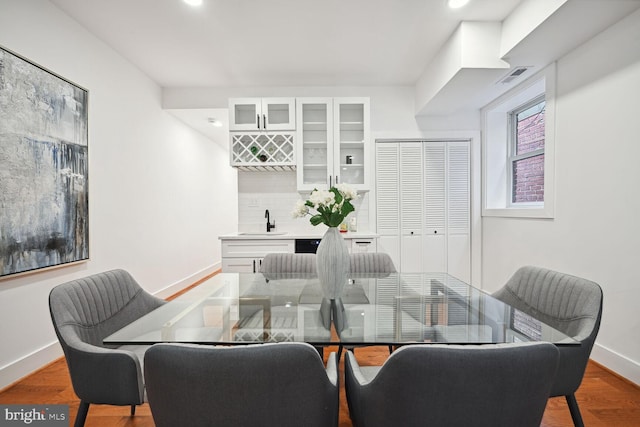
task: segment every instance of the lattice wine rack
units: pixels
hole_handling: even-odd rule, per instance
[[[294,134],[280,133],[231,133],[231,165],[241,170],[294,170],[296,165],[294,139]]]

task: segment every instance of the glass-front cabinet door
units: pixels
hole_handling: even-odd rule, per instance
[[[270,131],[291,130],[295,130],[295,98],[262,98],[262,124],[263,130]]]
[[[258,120],[261,115],[261,98],[238,98],[238,99],[229,99],[229,129],[232,131],[245,130],[258,130]]]
[[[333,103],[332,98],[298,98],[296,103],[297,113],[297,163],[297,187],[299,191],[311,191],[316,188],[328,188],[329,182],[329,177],[332,173],[333,151]]]
[[[229,100],[229,131],[253,131],[257,130],[264,131],[295,130],[295,98],[233,98]]]
[[[368,170],[370,147],[370,115],[368,98],[335,98],[334,103],[334,180],[338,183],[347,183],[359,190],[369,190]]]

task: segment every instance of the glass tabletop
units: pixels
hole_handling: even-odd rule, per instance
[[[418,273],[352,276],[340,297],[334,300],[325,299],[317,276],[301,274],[264,275],[260,273],[220,273],[104,339],[104,343],[116,345],[172,342],[233,345],[270,342],[297,341],[319,346],[332,345],[402,345],[414,343],[455,343],[459,344],[502,343],[525,341],[545,341],[569,346],[578,342],[559,331],[493,298],[481,290],[444,273]]]

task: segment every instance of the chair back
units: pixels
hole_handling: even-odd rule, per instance
[[[276,279],[281,275],[291,278],[293,273],[312,274],[317,274],[316,255],[311,253],[269,253],[264,258],[261,265],[260,272],[264,274],[267,279]]]
[[[351,353],[347,354],[345,372],[346,391],[351,415],[355,425],[362,427],[378,427],[394,425],[415,426],[471,427],[476,426],[499,427],[536,427],[540,425],[558,363],[558,349],[551,343],[523,343],[519,344],[455,345],[414,345],[401,347],[390,356],[372,379],[357,381],[358,375],[354,373],[355,359]]]
[[[112,270],[62,284],[55,287],[51,292],[49,298],[50,311],[54,326],[60,342],[63,347],[81,342],[96,346],[103,347],[102,339],[156,308],[165,302],[161,299],[154,297],[143,290],[129,273],[123,270]]]
[[[539,267],[526,266],[520,268],[508,281],[503,288],[493,293],[494,297],[544,322],[580,342],[581,346],[563,346],[560,350],[560,361],[557,378],[552,391],[552,396],[568,395],[574,393],[580,384],[601,323],[603,300],[602,290],[597,283],[581,278]]]
[[[310,345],[303,343],[276,343],[229,347],[222,347],[168,344],[153,345],[145,354],[145,379],[148,397],[155,425],[159,427],[189,426],[193,427],[218,425],[239,426],[261,426],[296,427],[301,425],[322,427],[338,425],[338,403],[337,370],[334,384],[330,379],[318,352]]]
[[[350,272],[354,275],[373,273],[379,273],[386,274],[395,273],[396,269],[389,254],[380,252],[367,252],[363,253],[354,253],[350,254]]]

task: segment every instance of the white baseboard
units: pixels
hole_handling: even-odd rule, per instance
[[[591,353],[591,359],[635,384],[640,386],[640,364],[610,349],[596,343]]]
[[[203,278],[213,273],[221,268],[221,262],[217,262],[187,277],[167,286],[154,294],[156,296],[160,298],[166,298],[173,295],[178,292],[191,285],[192,285]]]
[[[11,363],[0,368],[0,390],[5,388],[28,375],[50,363],[63,355],[62,349],[58,342],[56,341],[19,359]]]

